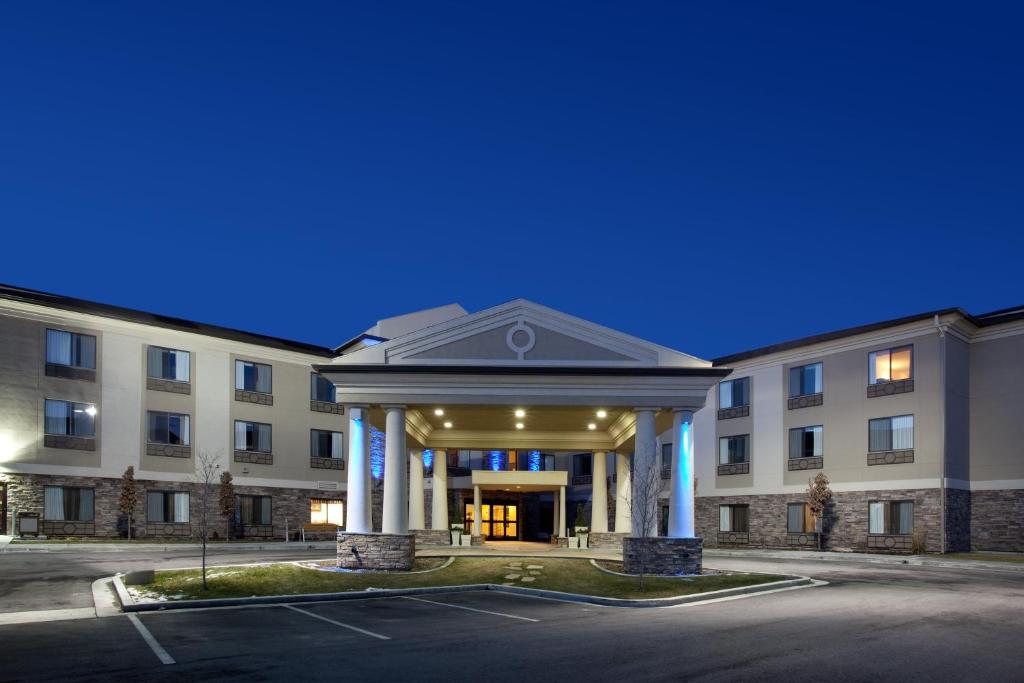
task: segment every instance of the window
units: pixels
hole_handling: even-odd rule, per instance
[[[310,380],[311,378],[311,400],[332,403],[336,403],[336,389],[333,383],[316,373],[311,373]]]
[[[912,346],[906,346],[891,349],[876,351],[869,354],[869,384],[875,384],[910,379],[912,378]]]
[[[662,470],[671,470],[672,462],[672,451],[673,443],[662,444],[661,453],[661,466]]]
[[[162,523],[189,523],[189,492],[149,491],[147,495],[147,521]]]
[[[719,440],[719,464],[736,464],[748,462],[748,435],[738,435],[740,436],[721,437]]]
[[[96,340],[95,336],[52,329],[46,329],[46,362],[52,364],[91,369],[95,369]]]
[[[869,502],[869,534],[878,534],[909,535],[913,533],[913,501],[891,501],[879,502]]]
[[[48,486],[44,488],[44,520],[90,522],[94,520],[94,490],[90,488]]]
[[[823,427],[819,425],[806,427],[795,428],[789,430],[789,458],[821,457],[823,453]]]
[[[340,527],[344,525],[343,502],[339,500],[315,499],[311,499],[310,504],[310,524],[327,524]]]
[[[787,533],[811,533],[815,531],[815,522],[810,510],[810,506],[805,503],[790,503],[787,507]]]
[[[732,532],[745,533],[749,531],[749,520],[748,505],[720,505],[720,531],[727,532]]]
[[[590,476],[592,473],[592,455],[588,453],[589,454],[577,454],[574,458],[574,474],[577,476]]]
[[[148,442],[155,443],[186,446],[190,445],[190,415],[165,412],[148,411]]]
[[[268,394],[272,393],[272,367],[269,365],[239,360],[235,361],[235,389]]]
[[[149,346],[147,353],[147,373],[150,378],[184,382],[190,382],[190,352],[154,346]]]
[[[272,453],[272,427],[268,424],[244,421],[235,421],[235,449],[242,451],[253,451],[267,453]]]
[[[913,415],[905,415],[905,416],[889,417],[869,420],[869,452],[878,452],[913,449],[914,423]]]
[[[823,392],[822,372],[823,366],[821,362],[792,368],[789,371],[789,397],[794,397],[818,394]]]
[[[341,459],[343,456],[343,434],[340,432],[312,429],[310,441],[310,456],[318,458],[332,458]]]
[[[271,508],[271,496],[238,495],[238,519],[242,525],[269,525],[272,523]]]
[[[90,437],[95,437],[95,420],[96,410],[94,405],[60,400],[45,399],[44,415],[44,434],[55,435]]]
[[[749,385],[750,377],[721,382],[719,386],[719,409],[725,409],[734,408],[749,405]]]

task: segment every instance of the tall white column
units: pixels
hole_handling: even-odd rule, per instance
[[[447,488],[447,456],[445,450],[433,449],[432,454],[433,469],[432,480],[432,506],[431,529],[438,530],[449,530]]]
[[[566,528],[566,486],[559,486],[559,502],[558,510],[559,512],[558,519],[559,537],[567,537]]]
[[[635,408],[636,424],[634,459],[633,495],[634,507],[641,505],[647,507],[646,514],[641,513],[639,509],[634,509],[632,517],[632,535],[652,537],[657,535],[657,520],[658,498],[661,483],[656,454],[656,445],[655,410],[648,408]],[[647,528],[643,530],[644,522]]]
[[[691,538],[695,537],[694,524],[694,458],[693,411],[677,410],[673,413],[672,450],[672,461],[668,536],[674,538]]]
[[[404,534],[408,532],[408,509],[406,471],[406,431],[404,406],[384,406],[386,413],[384,479],[382,532],[386,534]]]
[[[424,479],[423,472],[423,450],[411,450],[409,464],[409,500],[408,523],[409,528],[418,530],[425,529]]]
[[[615,522],[614,529],[616,533],[631,533],[631,493],[632,495],[629,460],[629,453],[616,453],[616,491]]]
[[[347,486],[347,500],[346,531],[357,533],[369,533],[372,529],[370,510],[371,483],[370,459],[370,429],[367,406],[350,406],[348,410],[349,420],[349,436]]]
[[[481,513],[482,507],[481,494],[481,490],[479,486],[475,484],[474,489],[474,516],[472,532],[473,536],[482,536],[482,526]]]
[[[607,486],[607,454],[603,451],[595,451],[592,457],[592,515],[590,527],[590,531],[600,533],[608,531]]]

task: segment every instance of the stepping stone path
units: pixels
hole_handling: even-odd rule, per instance
[[[512,580],[519,579],[521,575],[519,574],[513,573],[505,576],[504,578],[508,580]]]
[[[526,569],[531,570],[539,570],[543,569],[543,565],[528,565],[527,564]]]
[[[526,577],[522,577],[521,581],[524,582],[531,582],[535,581],[535,577],[531,576],[524,576]]]

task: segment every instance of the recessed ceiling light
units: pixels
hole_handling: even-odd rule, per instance
[[[434,411],[435,416],[443,416],[444,414],[444,410],[440,408],[436,408]]]
[[[524,429],[524,423],[520,422],[517,422],[515,425],[516,429]]]
[[[447,421],[445,423],[444,421],[444,426],[447,430],[448,429],[452,428],[453,424],[451,423],[453,422]]]
[[[589,430],[595,430],[597,429],[597,425],[594,423],[589,423],[587,427],[588,427]]]
[[[607,417],[607,411],[606,411],[602,409],[596,412],[596,416],[601,419],[603,419]]]
[[[517,409],[516,411],[515,409],[515,417],[520,418],[526,417],[525,416],[525,410],[521,409]]]

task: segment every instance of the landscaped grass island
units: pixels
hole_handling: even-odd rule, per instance
[[[202,588],[201,573],[198,569],[157,571],[154,583],[132,588],[140,600],[173,600],[210,599],[276,595],[289,595],[422,587],[438,587],[469,584],[501,584],[613,598],[636,599],[664,598],[769,583],[789,577],[762,574],[720,573],[691,577],[644,577],[645,590],[641,592],[638,577],[617,575],[599,569],[585,559],[563,559],[532,557],[457,557],[445,567],[445,558],[419,558],[413,572],[337,572],[318,570],[305,563],[281,563],[253,566],[208,568],[208,591]],[[440,567],[434,571],[421,571]]]

